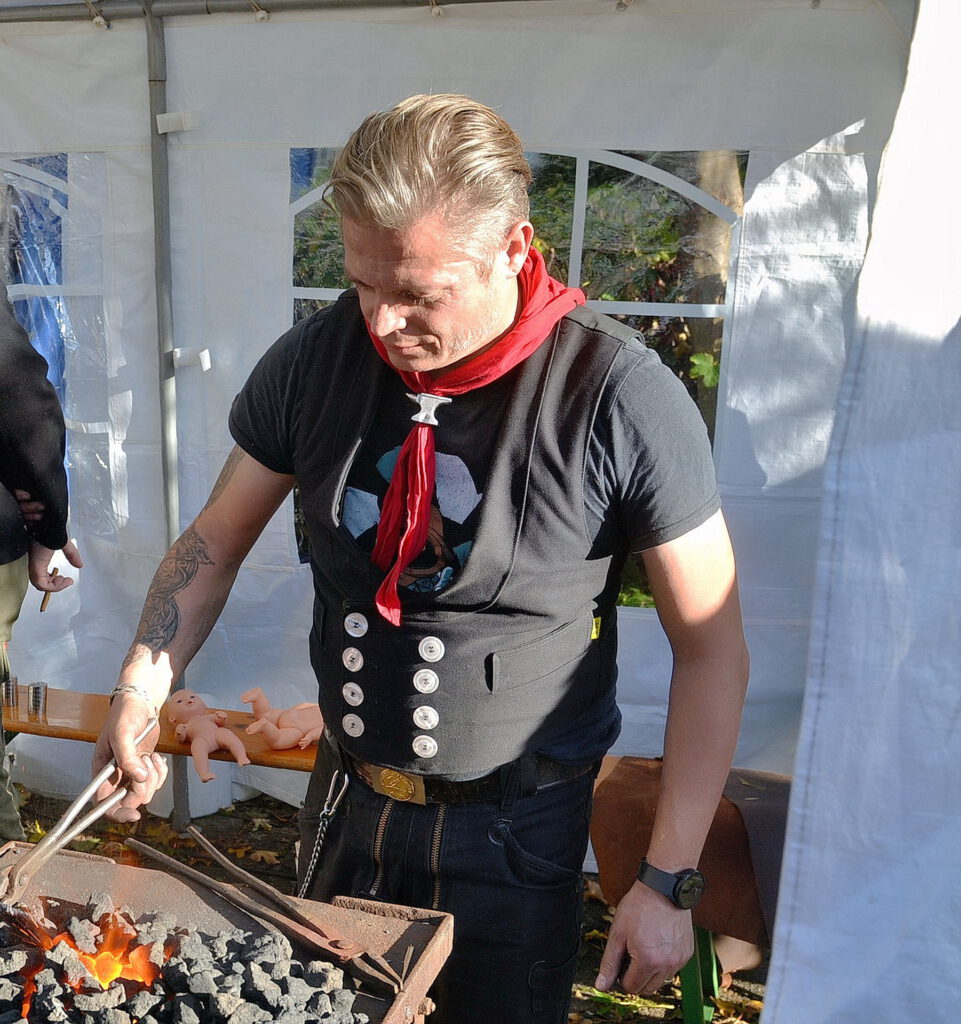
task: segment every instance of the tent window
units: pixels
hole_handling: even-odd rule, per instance
[[[742,209],[746,154],[732,151],[634,153],[605,151],[585,153],[540,152],[528,154],[534,173],[531,202],[536,244],[554,277],[584,289],[590,305],[635,327],[688,387],[713,435],[729,269],[736,244],[736,225]],[[293,318],[295,322],[336,298],[348,284],[342,270],[343,253],[337,224],[319,199],[337,151],[333,149],[296,149],[291,151],[291,191]]]
[[[55,294],[63,284],[63,253],[62,230],[68,203],[66,190],[67,160],[65,153],[0,162],[0,276],[10,287],[16,315],[29,334],[33,345],[47,359],[49,379],[64,403],[64,339],[69,327],[61,298]],[[63,192],[56,186],[63,183]]]
[[[32,343],[48,362],[48,376],[59,394],[67,423],[67,469],[84,486],[72,492],[72,504],[84,503],[87,529],[108,535],[117,531],[117,508],[125,510],[125,503],[118,502],[111,478],[119,463],[116,453],[111,454],[109,431],[111,393],[115,385],[108,370],[103,291],[103,214],[107,176],[103,153],[56,153],[29,156],[0,154],[0,281],[6,285],[16,315],[27,331]]]

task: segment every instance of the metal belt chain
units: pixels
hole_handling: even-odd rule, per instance
[[[329,824],[347,791],[349,780],[347,773],[343,772],[343,782],[338,793],[334,796],[334,791],[340,774],[339,770],[335,770],[332,776],[327,796],[318,820],[317,833],[303,881],[298,891],[298,898],[308,898],[307,894],[315,873]]]

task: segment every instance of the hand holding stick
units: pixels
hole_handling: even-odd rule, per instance
[[[45,611],[53,591],[47,591],[44,595],[41,602],[40,609],[41,613]],[[55,567],[51,573],[51,577],[56,577],[59,573],[59,568]]]

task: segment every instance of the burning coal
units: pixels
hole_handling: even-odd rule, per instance
[[[256,936],[237,927],[211,935],[180,925],[170,913],[147,913],[134,920],[129,910],[115,907],[108,894],[91,895],[85,909],[47,899],[43,910],[33,914],[6,907],[6,919],[0,929],[0,1024],[61,1022],[81,1024],[255,1024],[268,1021],[289,1024],[368,1024],[368,1015],[352,1011],[355,993],[344,987],[343,971],[323,961],[303,963],[294,957],[289,941],[275,931]]]

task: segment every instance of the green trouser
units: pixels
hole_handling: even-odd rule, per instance
[[[10,675],[10,667],[7,652],[7,644],[10,638],[13,624],[17,620],[28,583],[27,563],[29,557],[25,554],[21,559],[0,566],[0,679],[7,679]],[[14,840],[24,840],[25,836],[19,816],[19,802],[16,791],[10,779],[2,728],[2,717],[0,717],[0,837],[3,841]]]

